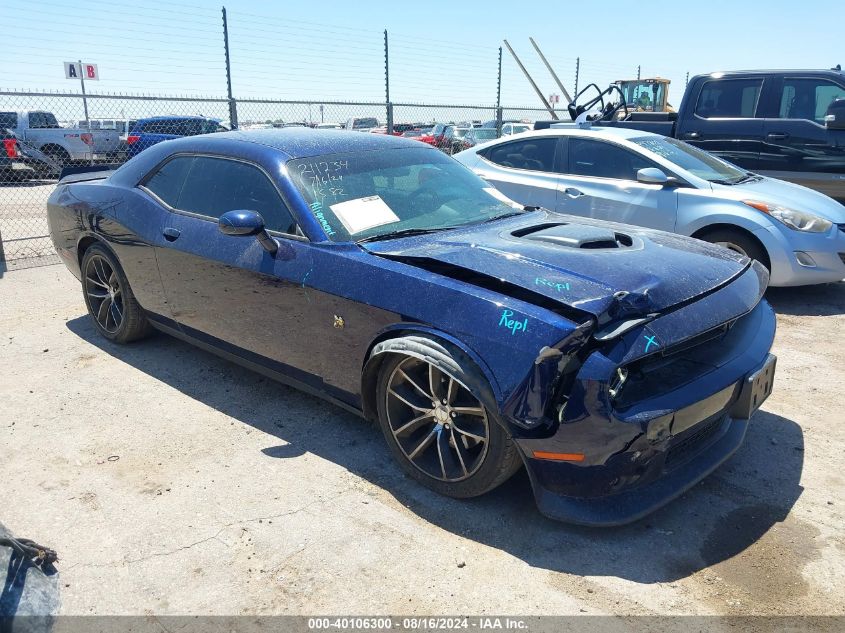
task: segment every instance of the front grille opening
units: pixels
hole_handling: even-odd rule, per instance
[[[623,410],[636,403],[679,388],[713,369],[723,356],[731,352],[732,347],[729,334],[736,323],[736,319],[665,349],[661,352],[631,363],[622,369],[627,370],[627,379],[612,401],[616,409]]]

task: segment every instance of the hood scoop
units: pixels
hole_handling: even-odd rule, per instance
[[[630,247],[633,243],[633,239],[629,236],[604,227],[579,224],[556,224],[554,225],[546,225],[512,233],[512,235],[528,240],[577,249],[616,249]]]

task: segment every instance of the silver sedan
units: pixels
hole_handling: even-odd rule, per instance
[[[585,129],[574,127],[522,133],[479,145],[458,154],[454,157],[517,203],[543,207],[570,214],[621,222],[683,234],[719,244],[758,260],[770,269],[772,286],[790,286],[831,282],[845,279],[845,206],[828,197],[805,187],[753,174],[679,140],[634,130],[608,127]]]

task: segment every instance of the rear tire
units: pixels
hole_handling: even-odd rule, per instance
[[[718,229],[699,235],[698,239],[719,245],[758,261],[770,271],[770,260],[768,254],[762,244],[755,238],[746,232],[738,229],[727,229]]]
[[[142,338],[150,332],[150,326],[142,309],[135,298],[127,279],[114,255],[102,244],[93,244],[85,252],[81,263],[83,295],[87,308],[95,327],[102,336],[116,343],[126,343]]]
[[[379,424],[392,454],[404,471],[426,487],[440,494],[455,498],[468,498],[481,495],[502,484],[516,472],[522,463],[518,449],[495,412],[488,410],[465,385],[474,384],[487,385],[478,371],[465,360],[457,358],[438,344],[430,342],[446,352],[448,362],[443,363],[432,357],[425,360],[399,353],[389,353],[381,368],[376,391]]]
[[[70,165],[72,161],[69,153],[61,147],[54,147],[56,146],[42,150],[44,154],[50,158],[59,165],[60,168]]]

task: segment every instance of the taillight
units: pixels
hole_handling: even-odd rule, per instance
[[[90,133],[82,133],[80,136],[81,140],[87,145],[92,146],[93,144],[93,135]]]
[[[128,135],[126,141],[127,145],[132,145],[140,140],[140,136],[136,135]]]
[[[3,139],[3,143],[6,154],[9,158],[18,158],[20,155],[16,140],[17,139],[11,138],[7,139]]]

